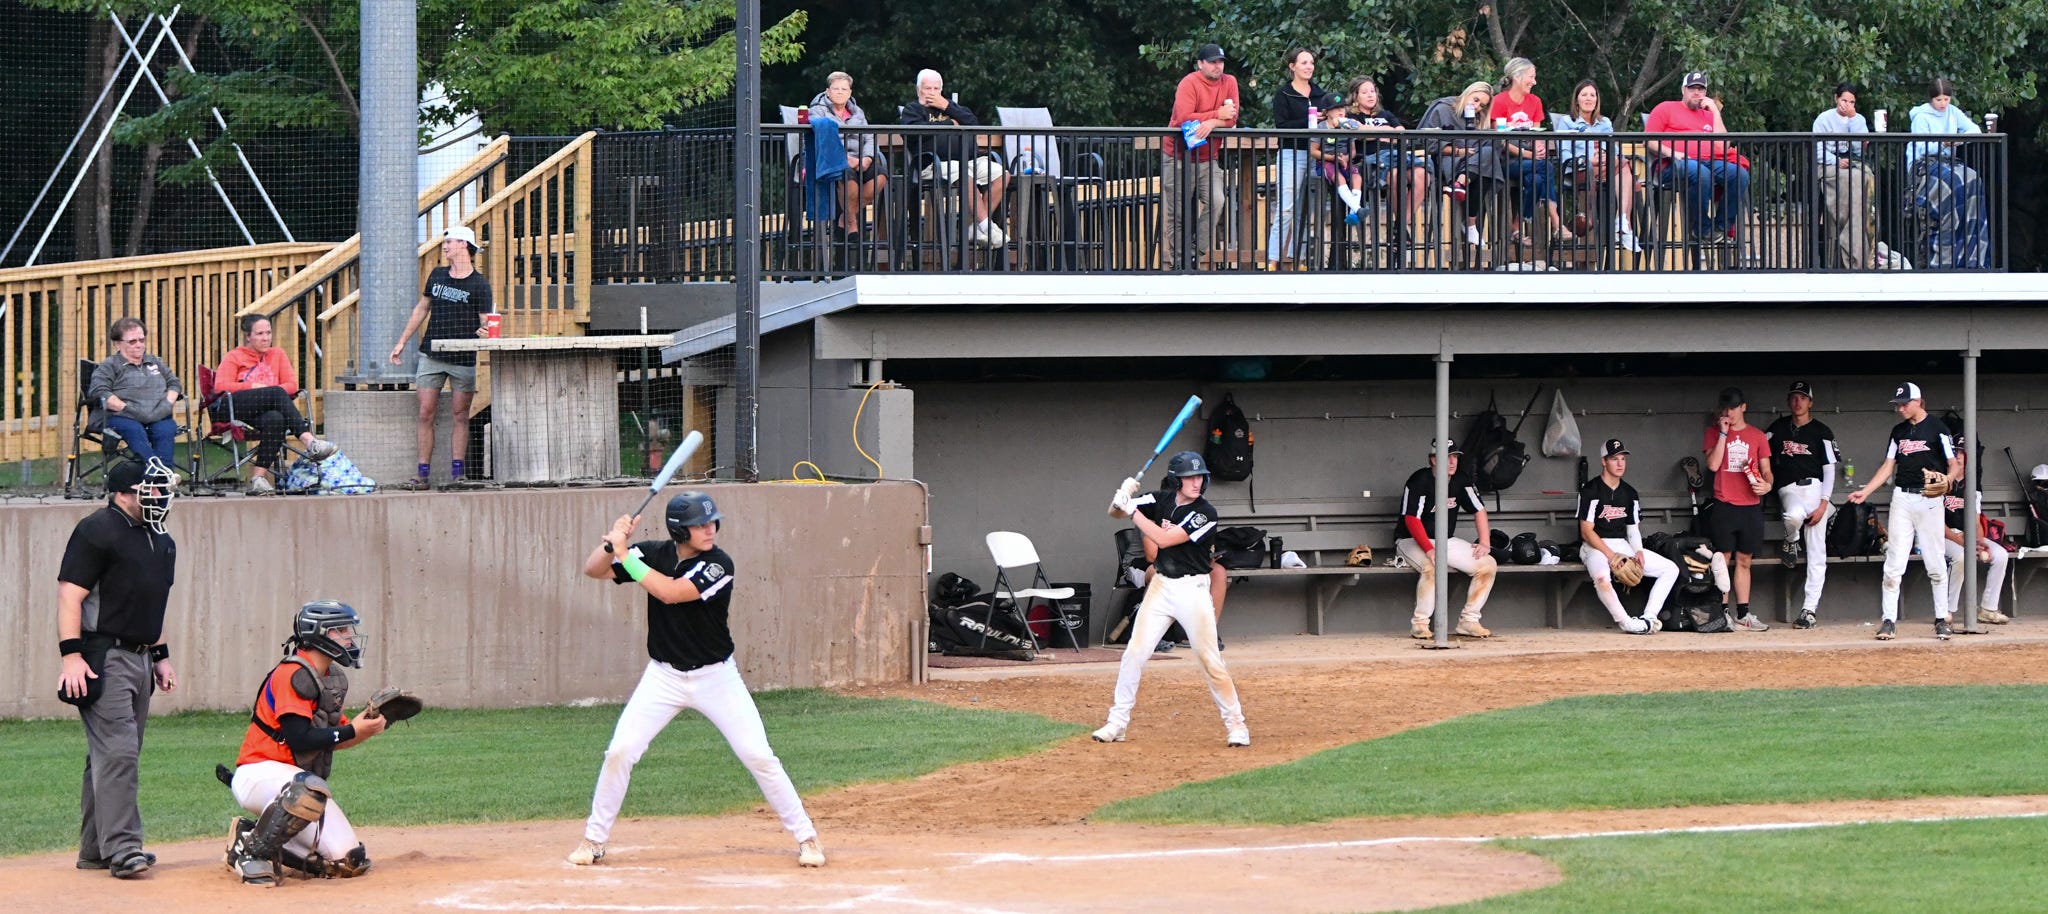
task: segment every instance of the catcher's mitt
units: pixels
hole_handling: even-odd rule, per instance
[[[1640,583],[1644,575],[1642,566],[1635,557],[1623,557],[1613,565],[1613,580],[1623,586],[1632,588]]]
[[[1369,545],[1361,545],[1354,547],[1347,556],[1345,563],[1348,566],[1368,566],[1372,564],[1373,552]]]
[[[365,717],[381,716],[391,723],[407,720],[419,714],[424,708],[423,702],[416,696],[410,692],[394,688],[385,688],[373,694],[363,713]]]
[[[1952,482],[1946,474],[1933,471],[1926,471],[1923,477],[1922,495],[1931,498],[1943,497],[1951,491]]]

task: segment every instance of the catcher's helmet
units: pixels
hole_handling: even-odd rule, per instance
[[[323,600],[305,603],[295,614],[291,643],[320,652],[351,668],[359,668],[365,637],[360,631],[360,616],[350,605],[337,601]],[[343,640],[337,640],[336,633],[344,635]]]
[[[722,519],[722,514],[708,494],[694,490],[680,493],[669,501],[666,511],[666,525],[673,539],[687,536],[689,528],[709,523],[716,524]]]

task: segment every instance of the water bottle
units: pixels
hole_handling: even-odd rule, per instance
[[[1855,469],[1852,461],[1845,456],[1843,461],[1844,463],[1844,471],[1847,489],[1852,492],[1856,490],[1855,477]]]
[[[1878,133],[1883,133],[1887,132],[1887,109],[1879,109],[1875,112],[1874,119],[1874,131]]]
[[[1463,113],[1466,129],[1476,129],[1478,113],[1475,104],[1467,104]]]
[[[1320,109],[1313,103],[1307,107],[1307,129],[1316,129],[1320,126],[1319,121]]]

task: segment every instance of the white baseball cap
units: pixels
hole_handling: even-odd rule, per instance
[[[2031,472],[2031,479],[2036,480],[2048,480],[2048,463],[2035,465]]]
[[[461,241],[475,247],[479,246],[476,236],[473,230],[465,226],[455,225],[444,230],[443,239]]]

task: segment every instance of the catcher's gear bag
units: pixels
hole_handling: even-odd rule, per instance
[[[1613,564],[1613,578],[1615,582],[1625,587],[1632,588],[1640,584],[1643,577],[1643,570],[1640,562],[1634,555],[1621,558]]]
[[[424,707],[423,702],[414,694],[404,690],[386,687],[373,694],[364,710],[364,716],[381,716],[390,724],[410,719],[420,713]]]
[[[1361,544],[1353,548],[1347,556],[1345,561],[1345,565],[1355,567],[1371,565],[1373,558],[1373,552],[1370,546]]]

